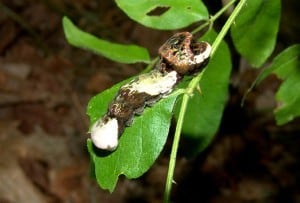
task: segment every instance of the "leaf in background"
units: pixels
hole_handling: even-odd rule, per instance
[[[228,94],[229,79],[231,70],[231,61],[229,49],[225,42],[222,42],[213,57],[210,61],[200,81],[201,95],[197,92],[195,92],[193,97],[189,101],[186,113],[182,132],[187,139],[191,141],[190,151],[192,154],[201,152],[211,141],[218,129],[222,116],[225,105],[227,100]],[[210,31],[204,35],[201,39],[209,42],[213,42],[216,36],[215,31]],[[178,118],[180,107],[180,101],[177,102],[175,114],[176,118]]]
[[[145,109],[143,115],[135,117],[132,126],[126,128],[122,136],[121,136],[118,148],[113,152],[109,154],[102,154],[94,148],[90,140],[88,140],[88,148],[90,155],[95,167],[94,172],[98,183],[103,189],[107,189],[111,192],[113,191],[117,182],[119,175],[123,174],[128,178],[137,178],[147,171],[153,164],[159,155],[166,141],[169,130],[173,107],[178,94],[173,94],[157,102],[153,107]],[[93,97],[89,103],[87,112],[90,117],[91,123],[93,123],[106,112],[109,103],[113,98],[122,84],[117,84],[110,89]]]
[[[65,16],[63,19],[63,27],[65,35],[69,43],[77,47],[87,49],[91,51],[101,55],[114,61],[122,63],[131,63],[142,62],[149,63],[150,59],[148,51],[144,48],[139,46],[133,45],[125,45],[113,43],[109,42],[110,41],[103,40],[81,30],[77,27]]]
[[[157,29],[170,30],[182,28],[187,26],[191,24],[208,18],[208,12],[204,4],[199,0],[150,0],[116,0],[117,5],[121,9],[132,19],[136,21],[145,26]]]
[[[300,44],[298,44],[290,47],[281,52],[279,55],[274,58],[273,63],[260,74],[250,89],[250,90],[264,79],[269,75],[273,73],[277,75],[283,81],[279,89],[276,94],[276,99],[278,103],[278,107],[274,110],[275,116],[276,121],[278,125],[282,125],[292,120],[296,117],[300,116],[300,60]]]
[[[279,105],[274,111],[277,124],[282,125],[288,122],[293,120],[295,117],[299,117],[300,115],[300,70],[298,70],[297,74],[293,75],[293,74],[287,79],[284,82],[280,87],[280,88],[276,94],[276,99]],[[298,69],[299,67],[299,62],[298,60]]]
[[[281,4],[280,0],[249,0],[245,6],[242,9],[231,29],[231,34],[233,42],[237,50],[242,56],[246,58],[249,63],[255,67],[261,66],[271,54],[273,52],[276,42],[277,34],[279,26],[280,20],[281,8]]]

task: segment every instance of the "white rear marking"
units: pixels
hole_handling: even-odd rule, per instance
[[[95,122],[91,129],[91,138],[94,145],[98,148],[111,151],[115,150],[118,145],[118,122],[116,118],[109,118],[109,119],[105,124],[102,120],[102,118],[99,119],[99,120]]]

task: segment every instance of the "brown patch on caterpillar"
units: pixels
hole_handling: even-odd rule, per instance
[[[115,118],[118,120],[119,125],[124,125],[132,116],[134,112],[134,111],[129,103],[114,101],[109,105],[108,113],[106,114],[110,117]]]
[[[131,89],[125,89],[121,88],[118,94],[112,102],[110,103],[107,114],[108,116],[113,117],[117,119],[120,126],[127,125],[125,126],[130,126],[132,122],[134,115],[141,115],[144,110],[145,107],[157,102],[161,97],[162,96],[158,95],[153,96],[148,94],[144,92],[132,91],[129,90]]]
[[[118,95],[118,97],[114,100],[113,100],[109,106],[108,110],[107,115],[111,117],[117,118],[119,125],[123,126],[124,125],[128,126],[132,123],[132,118],[135,114],[142,113],[144,109],[147,95],[143,93],[136,93],[131,95],[134,97],[128,97],[127,94]],[[125,90],[126,93],[128,91],[126,90]],[[123,94],[125,92],[123,91],[122,91]]]

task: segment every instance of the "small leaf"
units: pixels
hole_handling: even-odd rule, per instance
[[[116,0],[117,5],[121,9],[132,19],[148,27],[165,30],[170,30],[182,28],[187,26],[191,24],[208,18],[208,13],[206,8],[202,1],[198,0],[154,0],[150,1],[146,0],[137,0],[139,1],[131,0]],[[164,12],[160,12],[159,15],[151,15],[156,10],[161,10]],[[166,8],[163,11],[162,8]]]
[[[261,66],[271,54],[273,52],[276,42],[277,35],[279,27],[281,10],[281,5],[280,0],[249,0],[245,6],[242,9],[234,24],[231,29],[231,35],[235,46],[237,50],[241,55],[247,59],[249,63],[255,67]]]
[[[298,70],[297,74],[293,74],[285,80],[276,94],[276,99],[279,105],[274,111],[277,124],[282,125],[293,120],[295,118],[300,116],[300,70]],[[300,64],[298,60],[298,62],[298,69],[300,66],[299,67]]]
[[[263,71],[258,77],[254,84],[255,85],[259,84],[259,83],[272,73],[275,73],[279,78],[284,79],[285,79],[292,74],[296,73],[299,68],[299,65],[297,68],[297,63],[299,62],[300,44],[296,44],[294,45],[289,47],[284,50],[274,58],[272,64]]]
[[[258,84],[269,75],[274,72],[279,78],[283,80],[282,84],[276,94],[276,99],[278,103],[278,107],[274,111],[277,124],[280,125],[284,124],[292,120],[296,117],[300,116],[300,63],[300,44],[296,44],[282,51],[279,55],[274,58],[273,63],[260,74],[257,79],[252,86],[251,89]]]
[[[81,30],[77,27],[65,16],[63,19],[63,26],[65,35],[69,43],[77,47],[87,49],[91,51],[101,55],[114,61],[122,63],[131,63],[142,62],[149,63],[150,59],[148,51],[144,48],[139,46],[133,45],[125,45],[113,43],[96,37],[92,35]]]
[[[228,94],[229,79],[231,70],[231,66],[230,53],[228,47],[225,42],[222,42],[213,57],[210,61],[200,81],[201,94],[198,92],[194,92],[194,96],[189,101],[186,113],[182,132],[188,140],[190,140],[191,145],[190,149],[192,149],[191,153],[197,153],[201,151],[210,143],[218,129],[222,116],[225,105],[227,100]],[[215,40],[216,34],[213,30],[204,35],[201,39],[211,42]],[[175,116],[178,117],[180,105],[181,101],[178,101],[176,107]]]
[[[173,94],[161,100],[152,107],[150,108],[146,108],[141,116],[135,116],[132,126],[126,128],[120,139],[118,148],[112,153],[103,155],[94,148],[90,140],[88,140],[88,148],[92,162],[94,162],[95,170],[94,170],[98,184],[104,189],[108,189],[111,193],[113,191],[117,182],[119,175],[124,175],[128,178],[137,178],[147,171],[153,164],[159,155],[166,141],[168,135],[173,107],[178,95],[177,94]],[[87,112],[90,117],[91,123],[93,123],[106,112],[108,104],[113,98],[117,92],[120,86],[126,82],[125,81],[92,98],[89,103]]]

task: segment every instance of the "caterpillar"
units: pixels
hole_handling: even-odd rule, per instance
[[[192,34],[188,32],[182,32],[174,35],[167,40],[158,50],[159,56],[159,60],[150,72],[140,75],[125,85],[121,86],[117,94],[113,100],[109,105],[106,114],[94,123],[91,128],[91,139],[94,145],[98,148],[104,150],[112,151],[116,149],[118,145],[118,139],[122,134],[125,128],[131,125],[135,116],[143,113],[145,107],[153,105],[159,100],[172,92],[178,82],[186,75],[192,75],[200,71],[208,62],[211,50],[210,44],[206,42],[196,42],[193,38]]]

